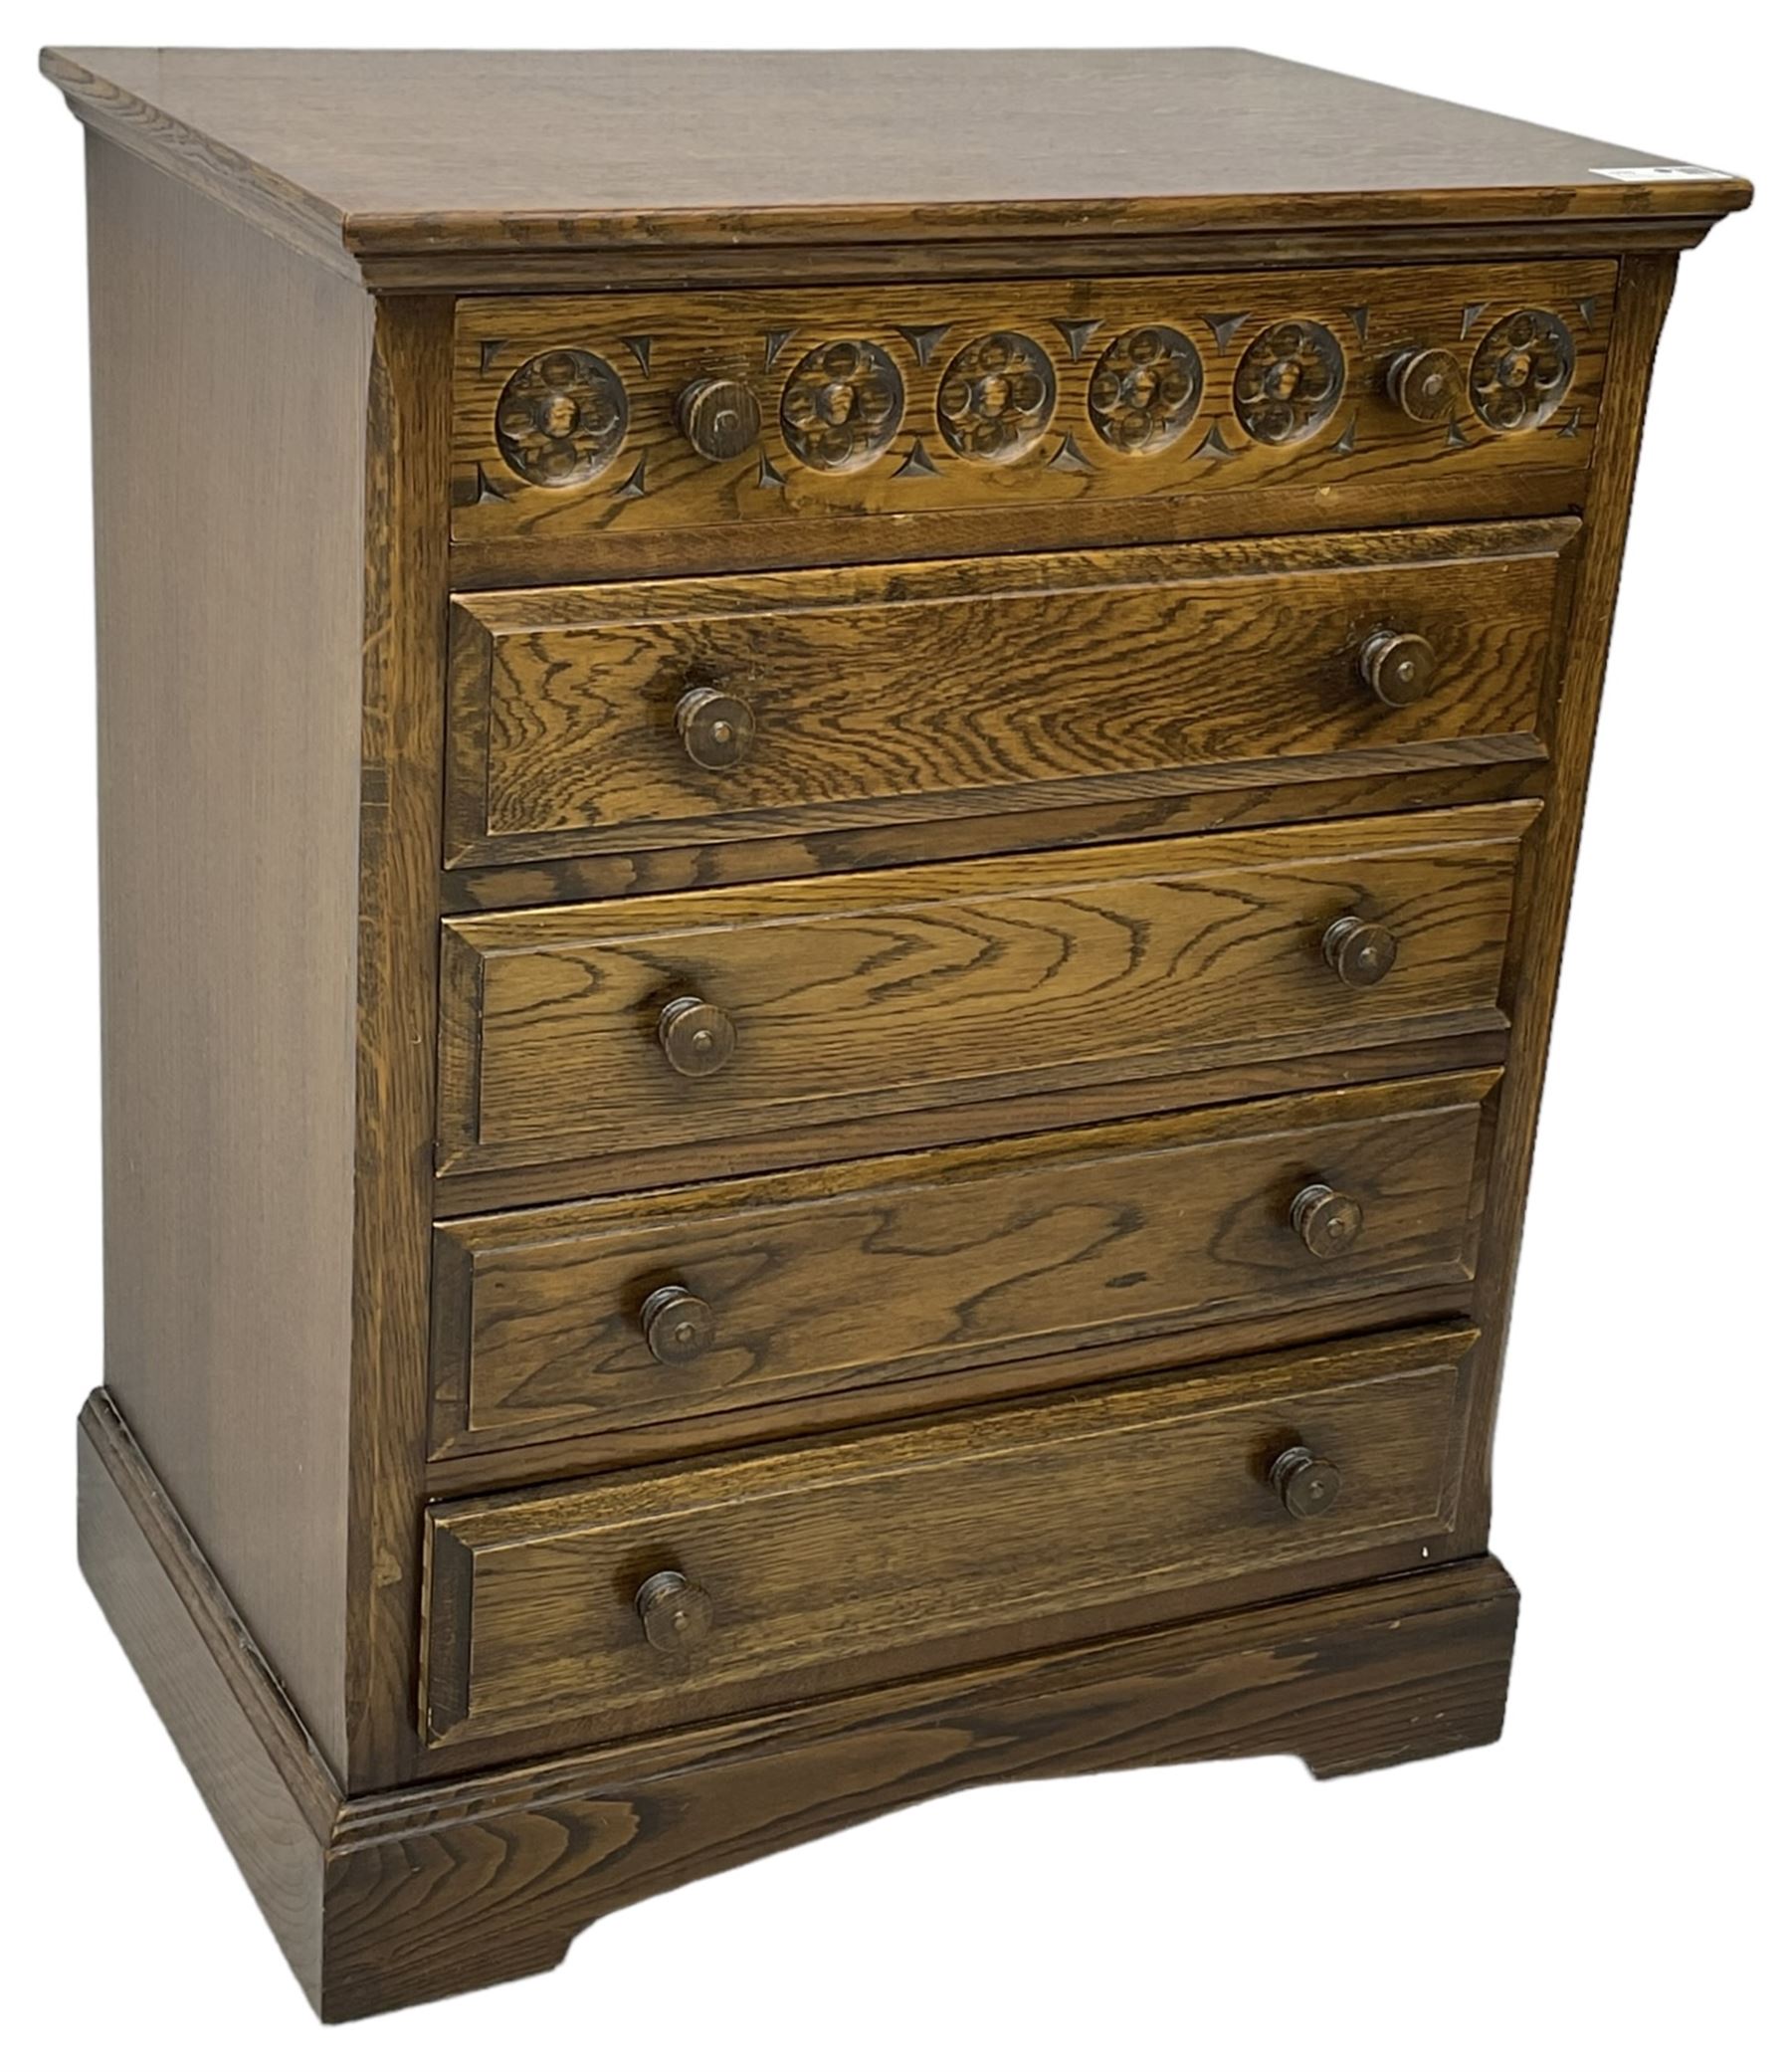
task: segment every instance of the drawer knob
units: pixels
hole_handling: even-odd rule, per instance
[[[1294,1199],[1289,1213],[1292,1226],[1307,1249],[1315,1258],[1328,1259],[1340,1256],[1354,1246],[1363,1225],[1363,1211],[1359,1202],[1319,1181],[1302,1188]]]
[[[673,717],[688,756],[700,768],[713,771],[732,769],[743,760],[753,740],[756,725],[753,710],[743,698],[709,687],[697,687],[688,692],[679,702]]]
[[[642,1305],[639,1321],[653,1358],[665,1364],[679,1364],[697,1358],[711,1347],[714,1340],[714,1319],[711,1307],[683,1284],[673,1283],[654,1290]]]
[[[1415,423],[1430,425],[1460,416],[1467,402],[1467,380],[1457,356],[1444,348],[1432,348],[1406,350],[1394,358],[1387,369],[1386,390],[1393,403]]]
[[[1379,983],[1396,964],[1398,948],[1397,938],[1390,929],[1350,915],[1333,922],[1326,930],[1322,939],[1323,954],[1332,969],[1347,986],[1365,988]]]
[[[677,413],[680,427],[692,447],[705,461],[720,462],[739,458],[757,441],[761,426],[760,404],[745,382],[725,377],[702,377],[689,384],[678,398]]]
[[[666,1058],[676,1072],[687,1078],[705,1078],[718,1072],[731,1060],[736,1044],[736,1028],[726,1010],[687,994],[667,1003],[659,1019],[658,1036]]]
[[[1372,635],[1362,647],[1359,664],[1362,678],[1372,693],[1386,705],[1397,708],[1412,704],[1429,692],[1436,676],[1437,660],[1433,646],[1421,634],[1384,631]]]
[[[635,1594],[635,1608],[648,1643],[664,1654],[681,1654],[697,1645],[709,1631],[713,1622],[713,1607],[708,1592],[678,1569],[663,1569],[646,1578]]]
[[[1308,1447],[1296,1443],[1282,1450],[1270,1467],[1270,1481],[1287,1511],[1296,1519],[1307,1519],[1331,1509],[1341,1491],[1341,1473],[1332,1462],[1314,1454]]]

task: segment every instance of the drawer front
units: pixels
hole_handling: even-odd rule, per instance
[[[1475,1073],[1270,1101],[710,1186],[465,1220],[438,1229],[433,1423],[437,1454],[468,1453],[539,1438],[620,1431],[1253,1315],[1284,1315],[1338,1297],[1467,1284],[1472,1273],[1477,1147],[1496,1074]],[[1360,1213],[1354,1238],[1337,1250],[1301,1237],[1293,1211],[1312,1186],[1328,1187]]]
[[[1050,1088],[1115,1083],[1285,1052],[1504,1026],[1497,1000],[1520,837],[1536,808],[1525,800],[1429,814],[1207,837],[458,920],[445,926],[439,1150],[442,1170],[512,1167],[590,1154],[714,1143],[870,1116],[922,1112]],[[1391,932],[1397,959],[1375,985],[1345,984],[1325,954],[1335,926],[1350,916]]]
[[[1584,474],[1602,389],[1616,267],[1604,260],[994,284],[940,284],[462,301],[456,312],[453,455],[454,538],[469,541],[707,530],[717,566],[728,557],[721,530],[778,528],[796,520],[975,514],[1168,496],[1229,496],[1316,480],[1397,500],[1408,483],[1483,480],[1510,469],[1555,472],[1568,487]],[[1416,349],[1431,354],[1400,403],[1388,385]]]
[[[1204,781],[1367,774],[1536,755],[1560,552],[1576,528],[1571,520],[1069,555],[1047,555],[462,596],[455,607],[447,861],[474,864],[794,834],[1164,793]],[[1388,675],[1405,653],[1429,680],[1420,696]]]
[[[574,1718],[589,1739],[631,1734],[1027,1647],[1040,1639],[1151,1622],[1204,1586],[1260,1575],[1266,1595],[1292,1565],[1402,1545],[1448,1530],[1459,1476],[1461,1382],[1474,1334],[1431,1331],[827,1442],[563,1485],[549,1493],[439,1503],[428,1508],[423,1726],[433,1743]],[[1274,1466],[1297,1446],[1337,1471],[1329,1507],[1295,1517],[1276,1488]]]

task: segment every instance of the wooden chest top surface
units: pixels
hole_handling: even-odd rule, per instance
[[[359,255],[626,244],[780,243],[830,237],[944,238],[997,227],[1005,234],[1252,231],[1296,227],[1713,217],[1748,203],[1744,179],[1247,51],[676,52],[384,52],[48,49],[42,64],[86,121],[205,181],[237,187]]]

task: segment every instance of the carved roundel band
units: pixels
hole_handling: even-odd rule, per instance
[[[902,419],[904,395],[900,374],[886,350],[869,339],[829,340],[808,353],[792,371],[784,390],[779,412],[785,439],[795,457],[810,468],[837,472],[860,468],[875,459],[892,444]]]
[[[1256,441],[1274,445],[1293,443],[1316,432],[1334,412],[1343,390],[1344,356],[1336,336],[1323,324],[1303,318],[1278,322],[1259,333],[1244,353],[1234,380],[1234,405],[1241,427]]]
[[[1550,311],[1528,309],[1513,312],[1496,322],[1476,350],[1470,373],[1471,396],[1477,413],[1492,430],[1506,432],[1538,426],[1555,410],[1571,384],[1575,363],[1574,345],[1564,322]]]
[[[1035,340],[1016,332],[995,332],[975,339],[958,352],[944,370],[937,400],[938,423],[945,441],[962,457],[1003,464],[1019,458],[1038,441],[1050,420],[1056,399],[1056,379],[1049,356]]]
[[[1194,421],[1204,378],[1198,350],[1182,332],[1164,325],[1152,325],[1125,331],[1105,348],[1094,369],[1089,394],[1090,416],[1096,433],[1105,444],[1123,454],[1145,454],[1170,444]]]
[[[512,374],[501,392],[495,416],[498,446],[504,463],[521,478],[540,487],[569,488],[590,480],[610,465],[622,448],[628,428],[628,400],[622,381],[608,362],[589,352],[567,346],[532,357]]]

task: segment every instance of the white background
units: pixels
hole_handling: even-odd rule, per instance
[[[1183,6],[849,9],[788,0],[775,9],[527,10],[462,5],[63,5],[15,13],[0,74],[8,210],[4,649],[10,680],[0,730],[8,888],[0,1035],[6,1161],[5,1764],[11,1908],[5,2053],[23,2072],[596,2065],[627,2072],[1101,2072],[1325,2066],[1328,2072],[1739,2072],[1791,2065],[1785,2006],[1787,1396],[1787,974],[1791,972],[1784,489],[1791,446],[1786,347],[1783,58],[1763,44],[1767,9],[1536,7]],[[1497,1748],[1319,1787],[1290,1759],[986,1790],[926,1806],[638,1907],[589,1930],[556,1974],[338,2030],[319,2030],[74,1566],[73,1419],[101,1370],[88,452],[81,154],[76,123],[33,70],[39,42],[471,44],[499,39],[836,45],[861,26],[913,43],[1243,43],[1635,146],[1629,160],[1700,162],[1753,176],[1764,200],[1687,257],[1658,366],[1554,1046],[1498,1446],[1494,1546],[1526,1590],[1504,1742]]]

